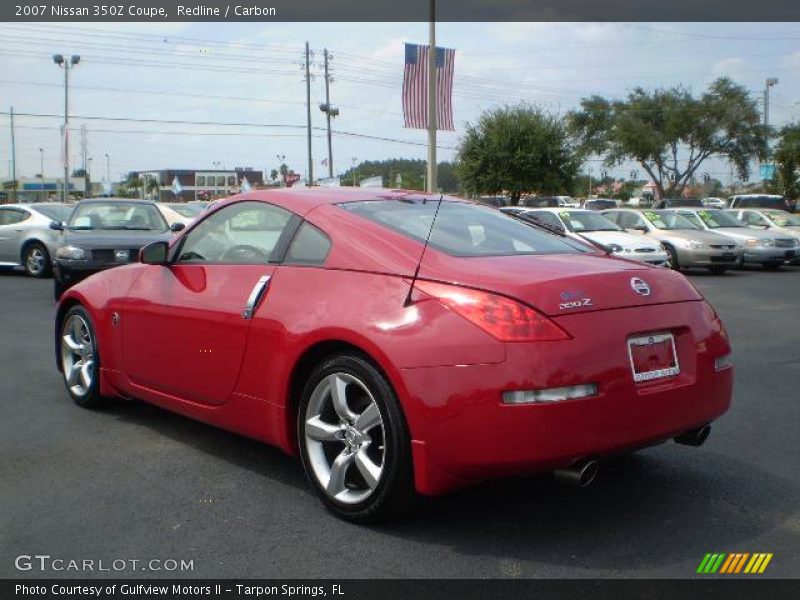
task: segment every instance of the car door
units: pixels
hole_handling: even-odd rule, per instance
[[[24,222],[30,218],[30,213],[24,209],[13,207],[0,207],[0,263],[13,263],[18,264],[21,260],[21,245],[24,234]]]
[[[244,201],[229,205],[211,214],[186,233],[172,250],[170,265],[142,265],[143,272],[126,295],[125,308],[121,317],[123,324],[123,357],[124,369],[132,383],[191,402],[213,405],[225,404],[235,387],[245,351],[248,332],[253,315],[273,284],[274,270],[300,221],[299,217],[284,209],[264,202]]]

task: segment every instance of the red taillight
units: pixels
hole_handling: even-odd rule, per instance
[[[435,298],[447,307],[501,341],[512,342],[551,341],[570,339],[568,334],[552,321],[532,308],[514,300],[502,296],[468,288],[425,281],[417,281],[415,287],[424,293]]]

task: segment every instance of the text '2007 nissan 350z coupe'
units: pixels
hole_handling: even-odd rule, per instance
[[[57,305],[55,355],[70,395],[82,407],[96,407],[109,397],[136,398],[300,454],[308,478],[327,507],[340,517],[362,522],[384,518],[412,504],[415,497],[440,494],[490,478],[551,471],[582,486],[591,482],[601,459],[671,439],[699,446],[709,434],[709,424],[729,409],[733,376],[726,330],[714,310],[680,273],[610,256],[597,247],[548,233],[492,208],[453,198],[379,189],[286,189],[243,193],[214,207],[173,240],[153,242],[141,250],[140,262],[95,274],[66,291]]]

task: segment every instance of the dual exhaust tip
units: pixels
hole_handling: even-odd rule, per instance
[[[563,469],[554,470],[553,474],[558,481],[580,488],[584,488],[589,486],[596,480],[599,468],[599,461],[592,459],[577,462],[570,466]],[[706,441],[710,434],[711,430],[711,426],[707,424],[695,429],[684,433],[674,438],[675,443],[696,447],[700,446]]]

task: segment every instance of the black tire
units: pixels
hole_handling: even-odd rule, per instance
[[[52,270],[52,266],[48,250],[44,245],[38,242],[33,242],[26,246],[22,254],[22,264],[25,271],[28,276],[36,278],[45,278],[51,275]]]
[[[54,296],[54,300],[57,302],[59,301],[62,294],[66,291],[67,287],[63,283],[59,282],[57,278],[54,278],[53,292]]]
[[[371,362],[356,354],[345,353],[328,357],[314,369],[304,387],[297,412],[297,433],[302,463],[309,481],[326,507],[338,517],[356,523],[376,522],[405,511],[413,505],[416,498],[413,482],[413,470],[408,429],[396,395],[387,379]],[[365,429],[373,434],[364,445],[354,451],[348,444],[344,428],[341,436],[324,442],[309,440],[306,435],[308,419],[317,414],[318,405],[327,406],[326,393],[319,390],[332,389],[326,384],[332,376],[337,381],[353,378],[342,387],[346,406],[355,415],[363,416],[368,411],[358,412],[358,403],[369,405],[374,401],[380,413],[380,431]],[[322,460],[322,468],[334,466],[334,458],[354,457],[364,451],[375,451],[382,447],[380,474],[374,487],[369,485],[357,460],[349,462],[342,470],[340,498],[352,493],[352,498],[342,501],[327,491],[320,480],[319,467]],[[347,428],[337,411],[325,417],[325,424],[330,427]],[[378,445],[378,439],[383,444],[368,448],[373,442]],[[349,421],[355,427],[358,423],[357,419]],[[328,483],[334,479],[330,469]],[[368,494],[362,501],[359,494]],[[334,403],[331,392],[331,410]]]
[[[713,267],[709,267],[709,270],[712,274],[717,275],[722,275],[730,268],[726,266],[711,266]]]
[[[677,253],[673,246],[668,244],[664,244],[665,249],[668,255],[667,263],[669,268],[676,271],[680,271],[680,266]]]
[[[99,386],[99,377],[100,359],[93,322],[88,312],[81,305],[75,305],[65,313],[59,324],[59,362],[66,388],[70,396],[77,405],[89,409],[96,408],[105,404],[105,399],[100,395]],[[64,338],[69,335],[73,343],[77,342],[88,346],[92,354],[70,351],[70,345]],[[70,375],[73,371],[70,366],[78,367],[80,360],[84,360],[85,373],[80,373],[84,367],[78,369],[79,373],[74,380],[70,380]],[[80,322],[78,328],[74,327],[76,320]],[[70,356],[66,357],[68,352]]]

